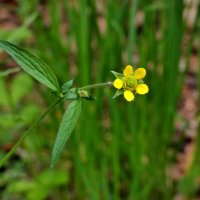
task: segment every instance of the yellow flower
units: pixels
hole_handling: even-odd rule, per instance
[[[127,65],[123,72],[123,74],[112,71],[116,78],[114,82],[113,83],[114,87],[118,89],[118,90],[114,96],[113,98],[114,98],[122,94],[123,94],[126,100],[129,101],[133,101],[134,99],[134,94],[136,94],[137,93],[142,95],[148,93],[149,89],[147,85],[143,83],[143,80],[142,80],[146,75],[146,70],[143,68],[139,68],[134,71],[132,66],[131,65]]]

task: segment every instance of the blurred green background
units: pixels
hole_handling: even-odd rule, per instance
[[[200,118],[199,111],[200,61],[200,2],[196,0],[122,0],[29,0],[0,0],[0,39],[6,40],[22,46],[48,63],[56,74],[61,84],[73,78],[77,87],[90,84],[114,80],[111,70],[122,72],[127,63],[135,67],[145,67],[148,72],[144,82],[149,85],[150,91],[146,96],[136,96],[135,101],[131,103],[126,102],[123,96],[113,100],[114,88],[99,89],[91,92],[98,98],[94,101],[84,101],[80,119],[67,144],[55,168],[50,169],[50,157],[56,135],[66,104],[57,107],[31,134],[6,164],[0,168],[0,200],[7,200],[107,200],[185,200],[200,199],[200,139],[199,132]],[[0,157],[6,154],[37,117],[50,105],[54,98],[53,93],[24,73],[6,53],[2,52],[0,56]]]

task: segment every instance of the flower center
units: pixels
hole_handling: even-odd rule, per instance
[[[123,86],[125,90],[128,90],[133,91],[137,85],[137,80],[132,76],[128,77],[124,77],[123,80],[124,85]]]

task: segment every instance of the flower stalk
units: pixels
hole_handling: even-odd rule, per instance
[[[108,82],[104,83],[100,83],[91,85],[89,85],[82,87],[79,88],[79,91],[86,90],[88,90],[101,87],[108,87],[106,86],[110,87],[114,85],[113,84],[112,82]]]

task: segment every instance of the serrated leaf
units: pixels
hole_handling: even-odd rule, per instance
[[[117,78],[121,79],[125,76],[123,74],[113,71],[110,72],[114,74],[113,75]]]
[[[70,103],[63,116],[63,118],[59,128],[58,132],[53,149],[52,153],[51,162],[51,167],[53,167],[56,163],[62,150],[63,150],[64,146],[69,138],[71,134],[71,133],[75,126],[78,120],[80,114],[81,108],[81,100],[76,100],[71,103]]]
[[[113,97],[112,96],[113,99],[123,94],[125,92],[122,90],[117,90]]]
[[[26,50],[9,42],[0,40],[0,48],[1,48],[9,54],[19,65],[22,69],[37,80],[45,85],[51,89],[55,91],[59,90],[59,86],[58,81],[55,75],[49,66],[41,59],[36,57],[30,53]]]

